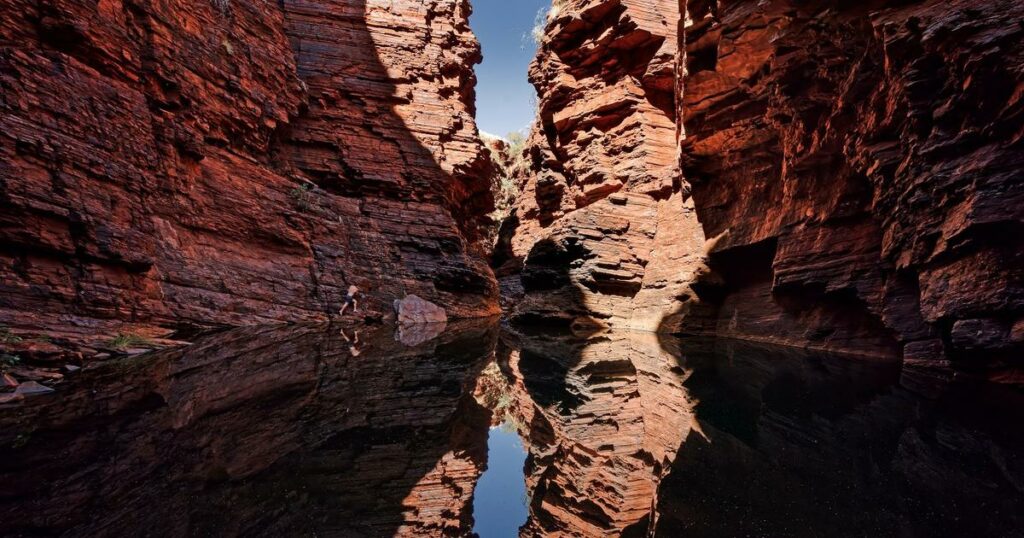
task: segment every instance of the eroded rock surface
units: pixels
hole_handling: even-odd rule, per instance
[[[479,58],[479,47],[467,25],[469,2],[436,0],[230,1],[113,2],[3,0],[0,21],[0,322],[17,327],[73,326],[95,333],[127,321],[143,324],[226,324],[321,319],[336,308],[348,284],[365,289],[368,309],[389,313],[392,299],[412,293],[445,304],[455,317],[494,314],[498,292],[477,244],[483,217],[490,209],[489,164],[473,120],[473,65]]]
[[[1024,286],[1024,213],[1024,100],[1020,89],[1024,76],[1024,6],[1019,2],[932,1],[804,4],[787,0],[741,1],[574,0],[554,10],[530,75],[539,92],[539,116],[527,147],[531,169],[521,176],[523,194],[498,243],[503,276],[512,265],[520,274],[502,279],[518,319],[556,319],[718,335],[881,358],[901,358],[915,367],[962,370],[1013,383],[1019,382]]]
[[[523,192],[504,237],[506,256],[522,268],[522,282],[526,295],[515,311],[517,316],[584,320],[612,326],[651,329],[673,322],[665,317],[683,310],[693,295],[688,287],[699,274],[704,237],[692,205],[686,201],[676,156],[675,69],[679,6],[676,0],[578,0],[558,3],[558,9],[552,11],[538,55],[529,72],[539,95],[539,116],[528,143],[529,170],[521,179]]]
[[[1022,346],[1017,334],[1024,305],[1024,175],[1024,26],[1024,4],[1014,1],[817,2],[808,4],[784,0],[723,2],[691,0],[682,39],[686,77],[680,80],[683,175],[692,184],[694,205],[708,237],[721,237],[713,250],[712,265],[726,277],[716,329],[719,334],[883,356],[901,356],[909,363],[942,366],[951,358],[957,368],[981,370],[994,379],[1021,382],[1010,369]]]

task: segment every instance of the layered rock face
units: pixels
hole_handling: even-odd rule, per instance
[[[1024,299],[1024,203],[1024,92],[1024,3],[960,1],[866,2],[686,1],[687,17],[680,37],[685,78],[680,79],[683,173],[693,187],[693,200],[706,235],[717,238],[711,262],[724,278],[716,332],[746,338],[903,358],[909,363],[943,365],[950,358],[958,368],[992,367],[985,375],[1009,381],[1021,380],[1003,369],[1021,352]]]
[[[523,179],[523,193],[503,237],[506,256],[521,266],[525,295],[515,314],[593,321],[612,326],[654,329],[669,322],[664,317],[683,310],[692,294],[689,288],[699,271],[704,237],[691,204],[686,201],[676,158],[676,120],[674,96],[678,3],[674,0],[581,0],[557,3],[551,13],[537,59],[531,67],[530,78],[539,94],[539,117],[527,145],[530,169]]]
[[[479,58],[479,48],[467,25],[468,1],[339,0],[326,2],[235,0],[91,2],[64,0],[44,5],[20,0],[4,0],[0,38],[0,323],[18,327],[73,325],[92,332],[123,321],[150,324],[228,324],[324,318],[352,283],[365,290],[369,310],[390,311],[392,299],[413,293],[445,306],[454,317],[496,313],[496,288],[487,266],[475,257],[483,215],[490,210],[489,163],[473,124],[473,65]]]
[[[531,169],[522,179],[524,193],[499,245],[520,271],[524,295],[513,311],[518,318],[588,319],[611,325],[706,333],[883,358],[902,358],[909,364],[976,371],[991,378],[1018,383],[1015,360],[1023,348],[1024,266],[1021,241],[1024,145],[1024,50],[1020,20],[1024,7],[1018,2],[817,3],[806,5],[784,0],[720,2],[592,1],[558,2],[530,75],[540,94],[539,118],[528,147]]]

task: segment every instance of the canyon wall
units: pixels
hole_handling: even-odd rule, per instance
[[[1024,176],[1024,45],[1024,6],[1019,1],[866,3],[767,1],[576,0],[556,3],[529,75],[539,94],[539,114],[526,151],[531,168],[520,177],[523,193],[497,247],[504,288],[520,294],[512,309],[515,319],[561,319],[680,332],[706,333],[883,358],[903,358],[907,363],[946,371],[950,365],[1009,382],[1021,381],[1013,363],[1024,347]]]
[[[334,310],[348,285],[363,287],[368,311],[389,312],[392,299],[413,293],[445,305],[453,316],[491,315],[497,312],[497,287],[482,257],[481,228],[492,205],[489,184],[491,165],[474,126],[472,65],[480,59],[479,47],[467,25],[468,1],[362,0],[309,1],[227,0],[2,1],[0,38],[0,323],[14,327],[74,327],[87,332],[105,331],[124,322],[174,326],[321,319]]]
[[[693,0],[686,3],[687,16],[680,36],[684,77],[677,81],[684,137],[681,147],[683,175],[692,186],[693,200],[706,235],[720,238],[712,248],[711,263],[725,282],[715,290],[721,305],[716,328],[719,334],[883,356],[902,356],[907,363],[944,367],[950,359],[961,369],[986,368],[985,375],[1008,381],[1022,381],[1008,369],[1024,342],[1024,139],[1024,3],[1010,1],[819,2],[808,4],[783,0],[714,2]]]
[[[505,225],[501,256],[520,271],[525,295],[513,309],[513,317],[543,317],[653,330],[667,322],[664,316],[684,310],[693,295],[689,287],[699,273],[703,234],[677,168],[674,89],[677,48],[675,36],[679,13],[677,0],[579,0],[557,3],[549,17],[538,55],[530,69],[530,78],[539,94],[538,117],[527,144],[528,171],[521,180],[523,191],[511,220]]]

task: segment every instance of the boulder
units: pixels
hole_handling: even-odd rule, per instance
[[[399,324],[436,323],[447,323],[447,314],[443,308],[435,304],[421,298],[415,295],[408,295],[404,299],[395,301],[394,305]]]
[[[46,394],[54,392],[54,389],[51,388],[34,381],[27,381],[20,384],[15,390],[15,394],[25,395],[26,396]]]

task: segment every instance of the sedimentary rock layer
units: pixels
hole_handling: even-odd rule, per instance
[[[337,0],[333,1],[195,0],[105,2],[4,0],[0,11],[0,322],[14,326],[78,325],[93,332],[109,321],[157,324],[227,324],[324,318],[352,283],[364,289],[369,310],[388,311],[392,299],[413,293],[446,306],[454,317],[495,313],[497,291],[487,267],[474,256],[482,217],[490,208],[488,162],[473,121],[473,66],[480,50],[467,25],[468,1]]]
[[[725,277],[724,298],[717,326],[718,334],[904,358],[908,362],[942,365],[950,358],[961,368],[1004,366],[1022,349],[1024,318],[1024,76],[1024,4],[1013,0],[877,2],[707,1],[689,0],[680,48],[685,77],[680,80],[683,175],[692,184],[694,204],[706,235],[719,238],[712,252],[712,265]],[[988,374],[1013,381],[1012,375],[995,370]]]
[[[546,31],[529,75],[539,94],[539,115],[527,147],[530,170],[522,180],[523,192],[509,226],[504,231],[505,256],[523,268],[525,296],[516,313],[573,319],[585,318],[612,326],[654,329],[667,323],[664,316],[684,309],[691,295],[688,284],[699,274],[704,237],[691,204],[686,201],[676,158],[676,119],[674,97],[678,4],[676,0],[578,0],[556,3],[548,17]]]
[[[988,376],[1015,382],[1014,361],[1024,347],[1024,212],[1024,93],[1024,33],[1021,2],[935,1],[803,4],[786,0],[721,2],[579,1],[557,3],[530,75],[539,92],[539,116],[528,147],[531,170],[522,177],[523,194],[503,233],[498,259],[520,271],[524,296],[514,310],[518,318],[589,318],[605,324],[701,332],[878,357],[900,357],[917,366],[976,369]]]

